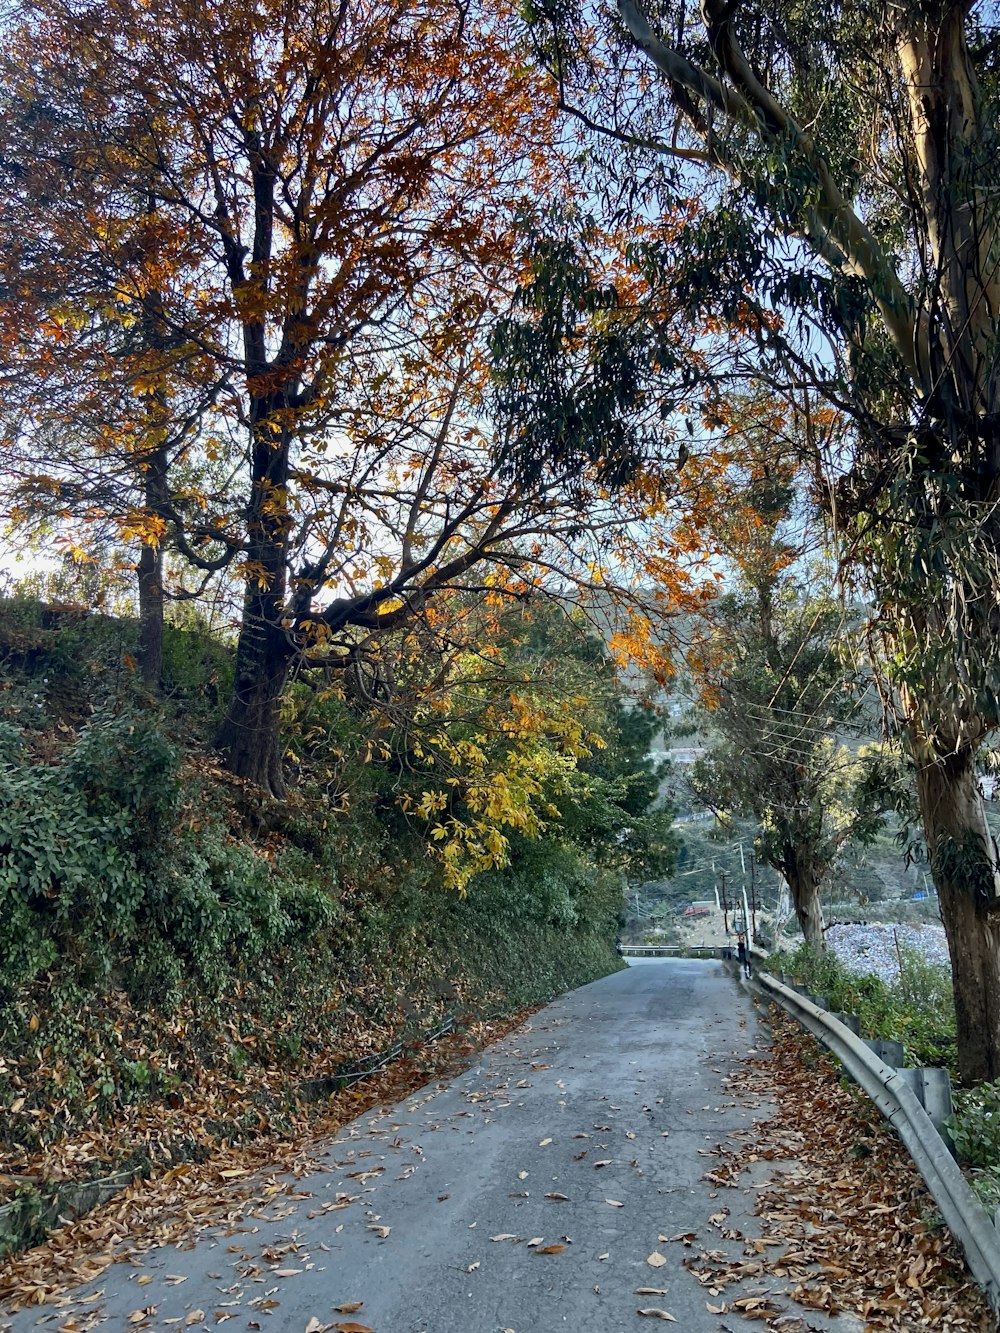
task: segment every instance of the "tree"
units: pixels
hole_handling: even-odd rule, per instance
[[[289,2],[250,12],[228,3],[163,5],[152,28],[126,3],[90,10],[84,19],[57,2],[24,7],[24,25],[6,41],[10,94],[20,107],[54,106],[61,131],[57,162],[40,151],[24,173],[20,235],[7,276],[9,342],[53,294],[53,273],[100,267],[99,288],[113,274],[113,305],[124,304],[130,320],[155,301],[155,336],[144,347],[181,349],[173,360],[192,366],[219,424],[199,420],[197,438],[203,451],[224,447],[233,466],[232,435],[243,431],[246,469],[238,491],[212,495],[176,482],[147,515],[178,537],[185,529],[177,495],[200,513],[183,546],[185,557],[218,566],[236,558],[245,586],[235,691],[219,741],[236,773],[282,790],[276,711],[290,664],[309,639],[306,621],[338,630],[423,581],[452,532],[361,596],[341,595],[312,617],[345,553],[342,541],[324,546],[325,513],[315,497],[349,492],[360,469],[370,479],[373,429],[363,413],[405,353],[470,337],[510,258],[516,207],[547,170],[535,151],[548,141],[549,103],[521,66],[508,13],[447,0],[426,6],[391,0],[374,8]],[[61,315],[32,325],[51,356],[94,302],[94,283],[72,284]],[[66,201],[34,247],[29,226],[51,204],[54,171]],[[150,202],[143,213],[122,205],[140,194]],[[121,429],[122,416],[106,403],[110,429]],[[156,236],[155,264],[149,265],[151,227]],[[171,378],[169,415],[179,415]],[[83,177],[82,208],[72,187]],[[298,520],[303,495],[310,521]]]
[[[197,14],[167,7],[155,34],[112,8],[70,36],[57,3],[41,7],[54,21],[19,38],[9,57],[20,102],[37,93],[65,110],[72,171],[87,163],[86,191],[70,195],[56,227],[46,172],[26,170],[11,217],[45,215],[49,242],[40,258],[22,247],[15,262],[40,298],[27,311],[12,297],[7,319],[34,329],[30,368],[36,409],[53,359],[99,398],[108,428],[124,434],[137,413],[108,400],[102,362],[121,370],[121,401],[138,392],[172,426],[186,401],[184,444],[150,462],[148,417],[140,422],[139,473],[160,477],[157,499],[138,512],[185,561],[210,573],[229,566],[245,579],[235,689],[217,741],[233,771],[280,795],[283,790],[279,706],[291,668],[379,673],[380,642],[416,619],[435,633],[450,592],[519,600],[540,591],[613,587],[630,614],[615,649],[655,660],[642,576],[656,566],[662,604],[686,591],[666,516],[674,492],[671,457],[653,458],[616,499],[610,478],[572,453],[528,478],[513,474],[486,423],[490,336],[518,273],[544,282],[544,264],[521,246],[521,215],[535,211],[528,191],[546,187],[551,105],[526,78],[507,14],[440,2],[431,25],[396,0],[373,13],[344,9],[336,24],[325,9],[289,5],[257,16],[251,26],[225,4]],[[54,273],[70,267],[85,257],[125,313],[99,321],[92,354],[84,312],[95,299],[93,282],[74,292],[55,323],[45,317]],[[154,327],[131,360],[106,345],[153,303]],[[579,289],[588,302],[608,298],[605,244]],[[153,205],[140,215],[121,205],[142,187]],[[275,37],[283,22],[311,35],[287,44]],[[86,238],[103,239],[92,258]]]
[[[838,415],[841,427],[830,453],[815,456],[847,558],[870,573],[894,699],[913,752],[924,829],[952,955],[961,1075],[968,1082],[1000,1075],[1000,898],[996,849],[987,829],[975,770],[976,750],[1000,724],[998,533],[1000,364],[995,322],[1000,302],[996,42],[989,18],[969,5],[913,0],[896,7],[863,4],[739,5],[707,0],[696,18],[684,7],[617,0],[621,24],[603,29],[613,59],[573,6],[548,5],[545,51],[565,105],[622,140],[675,165],[674,189],[712,202],[670,252],[648,248],[645,263],[673,266],[679,295],[724,319],[750,306],[759,335],[755,373],[801,401],[807,387]],[[600,67],[614,71],[595,96]]]
[[[657,785],[646,754],[652,727],[647,709],[628,700],[612,661],[584,613],[557,600],[495,601],[449,592],[436,603],[437,631],[428,620],[412,621],[380,640],[378,656],[332,676],[324,687],[314,672],[295,683],[288,701],[296,760],[313,783],[323,778],[333,789],[332,803],[352,800],[352,792],[340,789],[342,770],[365,765],[381,774],[384,820],[391,826],[402,809],[408,826],[441,864],[445,886],[464,893],[476,875],[547,853],[525,851],[536,840],[565,843],[611,874],[625,875],[669,863],[675,853],[669,813],[657,808]]]
[[[702,705],[708,710],[716,739],[708,756],[696,766],[694,784],[703,801],[718,812],[752,815],[759,823],[755,846],[760,858],[784,876],[804,939],[816,948],[824,947],[820,891],[848,840],[870,841],[881,827],[884,803],[877,795],[881,746],[850,744],[850,736],[864,726],[864,700],[871,683],[850,662],[851,617],[832,595],[827,565],[810,552],[817,534],[795,458],[794,439],[785,432],[787,419],[770,395],[759,393],[730,405],[728,429],[742,441],[742,461],[719,480],[706,532],[728,567],[727,592],[706,609],[695,629],[687,659]]]
[[[709,755],[695,767],[694,786],[704,803],[718,812],[752,816],[759,822],[754,844],[760,858],[784,877],[805,941],[818,949],[824,946],[820,893],[848,841],[871,841],[884,819],[877,786],[881,746],[852,744],[849,718],[858,716],[858,699],[838,651],[844,616],[837,602],[811,595],[802,585],[785,580],[785,586],[770,589],[764,601],[753,587],[727,594],[713,611],[711,626],[696,647],[702,699],[708,703],[715,739]]]

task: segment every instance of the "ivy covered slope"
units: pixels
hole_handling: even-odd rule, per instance
[[[670,862],[669,814],[650,813],[657,785],[645,759],[650,729],[645,714],[625,701],[603,649],[561,612],[518,616],[505,627],[503,651],[469,663],[432,718],[406,712],[406,661],[397,662],[397,705],[372,711],[351,686],[294,688],[285,711],[285,742],[296,785],[282,803],[222,771],[208,742],[233,669],[230,649],[202,632],[166,627],[163,692],[155,702],[133,671],[137,628],[133,622],[10,600],[0,603],[0,1018],[0,1172],[97,1174],[111,1161],[202,1152],[214,1141],[279,1123],[299,1084],[424,1030],[446,1012],[486,1017],[508,1014],[615,969],[614,939],[625,880]],[[475,794],[485,788],[507,804],[494,809]]]

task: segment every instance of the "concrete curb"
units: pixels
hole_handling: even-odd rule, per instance
[[[756,972],[754,979],[759,989],[789,1012],[836,1056],[847,1071],[858,1083],[892,1125],[907,1148],[947,1224],[964,1251],[970,1272],[983,1290],[993,1310],[1000,1313],[1000,1235],[972,1191],[931,1120],[901,1073],[883,1062],[850,1029],[815,1004],[766,973]]]

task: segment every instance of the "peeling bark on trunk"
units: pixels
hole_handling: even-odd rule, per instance
[[[825,943],[819,885],[811,874],[800,869],[786,874],[792,901],[798,922],[803,934],[806,944],[816,949],[824,949]]]
[[[997,850],[986,824],[983,800],[976,777],[974,748],[967,744],[951,755],[929,756],[924,748],[918,751],[917,788],[934,879],[940,897],[941,913],[953,962],[952,975],[956,1014],[960,1076],[964,1085],[1000,1078],[1000,922],[990,909],[996,907]]]

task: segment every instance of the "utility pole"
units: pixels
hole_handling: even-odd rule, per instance
[[[738,845],[741,860],[742,872],[745,880],[747,874],[745,857],[744,856],[744,847],[742,841]],[[751,851],[751,860],[753,855]]]
[[[726,888],[726,873],[724,870],[720,872],[721,890],[721,900],[724,919],[724,929],[727,936],[729,935],[728,914],[728,902]]]
[[[757,906],[756,883],[756,866],[754,852],[750,850],[750,874],[749,878],[750,886],[750,909],[751,913],[753,934],[756,938],[757,930],[756,914]]]

